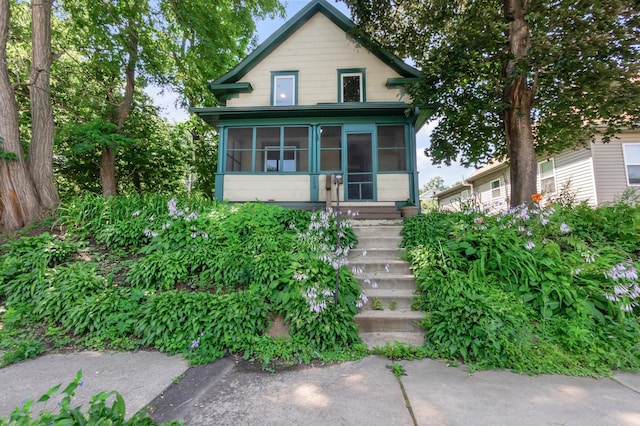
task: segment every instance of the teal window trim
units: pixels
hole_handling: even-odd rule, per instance
[[[225,174],[268,174],[307,175],[312,173],[312,159],[314,154],[312,154],[313,145],[311,140],[312,136],[312,126],[308,124],[296,124],[294,125],[272,126],[229,126],[225,128],[224,136],[219,154],[219,164],[221,168],[220,173]],[[251,128],[252,132],[251,153],[251,171],[231,171],[226,169],[228,145],[228,131],[235,128]],[[271,143],[259,150],[257,147],[257,132],[259,128],[270,128],[279,129],[279,141]],[[285,128],[302,127],[307,128],[307,141],[306,148],[300,148],[300,143],[292,142],[285,143]],[[265,171],[266,158],[259,153],[269,151],[273,151],[277,150],[279,154],[278,167],[278,171]],[[295,156],[296,166],[296,171],[283,171],[284,161],[284,153],[287,151],[293,151]],[[301,160],[301,153],[307,151],[306,170],[300,170]]]
[[[277,106],[275,96],[276,80],[281,77],[293,77],[293,104],[285,106],[294,106],[298,105],[298,70],[293,71],[271,71],[271,76],[270,105]]]
[[[376,169],[378,173],[384,173],[388,172],[393,173],[402,173],[411,172],[411,166],[413,159],[411,155],[411,149],[408,148],[411,146],[410,136],[409,132],[410,130],[406,124],[405,125],[398,123],[384,123],[376,125],[376,131],[384,127],[402,127],[404,132],[403,137],[404,146],[402,148],[396,147],[377,147],[376,160]],[[380,154],[385,152],[392,152],[399,151],[403,150],[405,165],[404,169],[379,170],[379,163]],[[376,138],[376,142],[378,142],[378,138]]]
[[[343,83],[342,85],[343,76],[351,76],[360,75],[360,102],[362,103],[366,102],[366,68],[349,68],[347,69],[338,69],[337,72],[338,77],[337,82],[337,103],[345,103],[343,100]]]

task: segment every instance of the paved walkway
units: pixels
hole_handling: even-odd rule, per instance
[[[148,404],[153,417],[160,422],[176,418],[188,425],[516,425],[640,425],[640,375],[621,372],[613,379],[574,378],[554,375],[530,376],[501,371],[479,371],[470,375],[463,366],[449,367],[443,362],[431,360],[400,361],[407,374],[398,381],[387,367],[393,362],[375,355],[358,361],[323,367],[306,367],[270,374],[227,358],[211,364],[188,369],[183,359],[150,352],[111,354],[85,352],[71,355],[50,355],[0,369],[0,416],[5,416],[26,397],[39,395],[57,383],[67,384],[79,368],[83,368],[85,385],[79,389],[78,402],[102,390],[118,390],[124,397],[130,414]]]

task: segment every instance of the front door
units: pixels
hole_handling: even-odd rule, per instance
[[[346,196],[347,200],[374,200],[373,167],[373,135],[369,132],[350,132],[346,134],[347,148],[347,172],[345,184],[347,194]]]

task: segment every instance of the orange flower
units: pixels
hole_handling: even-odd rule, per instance
[[[536,193],[532,195],[531,198],[535,203],[540,203],[542,196],[540,193]]]

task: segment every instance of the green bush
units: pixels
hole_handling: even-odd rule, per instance
[[[436,356],[462,360],[480,367],[511,368],[522,371],[582,374],[606,374],[612,368],[638,369],[640,365],[640,329],[638,322],[640,295],[637,272],[640,243],[640,206],[616,205],[595,209],[582,205],[575,207],[521,207],[494,216],[472,211],[456,213],[439,212],[408,219],[403,230],[403,243],[414,269],[419,292],[418,305],[428,314],[425,321],[427,349]]]
[[[357,282],[348,268],[347,253],[357,243],[348,217],[342,217],[340,250],[336,249],[337,232],[335,212],[305,212],[259,203],[233,205],[202,200],[169,199],[154,195],[102,198],[91,194],[67,201],[60,209],[58,224],[67,228],[64,238],[45,234],[13,242],[4,248],[0,257],[0,297],[5,297],[15,328],[33,328],[39,321],[46,329],[57,330],[58,341],[101,349],[105,347],[128,349],[141,345],[153,346],[160,350],[187,354],[192,362],[208,362],[230,352],[246,353],[252,359],[273,359],[275,351],[282,350],[283,359],[309,361],[311,356],[350,357],[341,352],[359,341],[353,318],[363,300]],[[291,331],[286,345],[262,336],[268,324],[268,313],[282,313]],[[339,282],[339,293],[335,294],[336,276]]]

